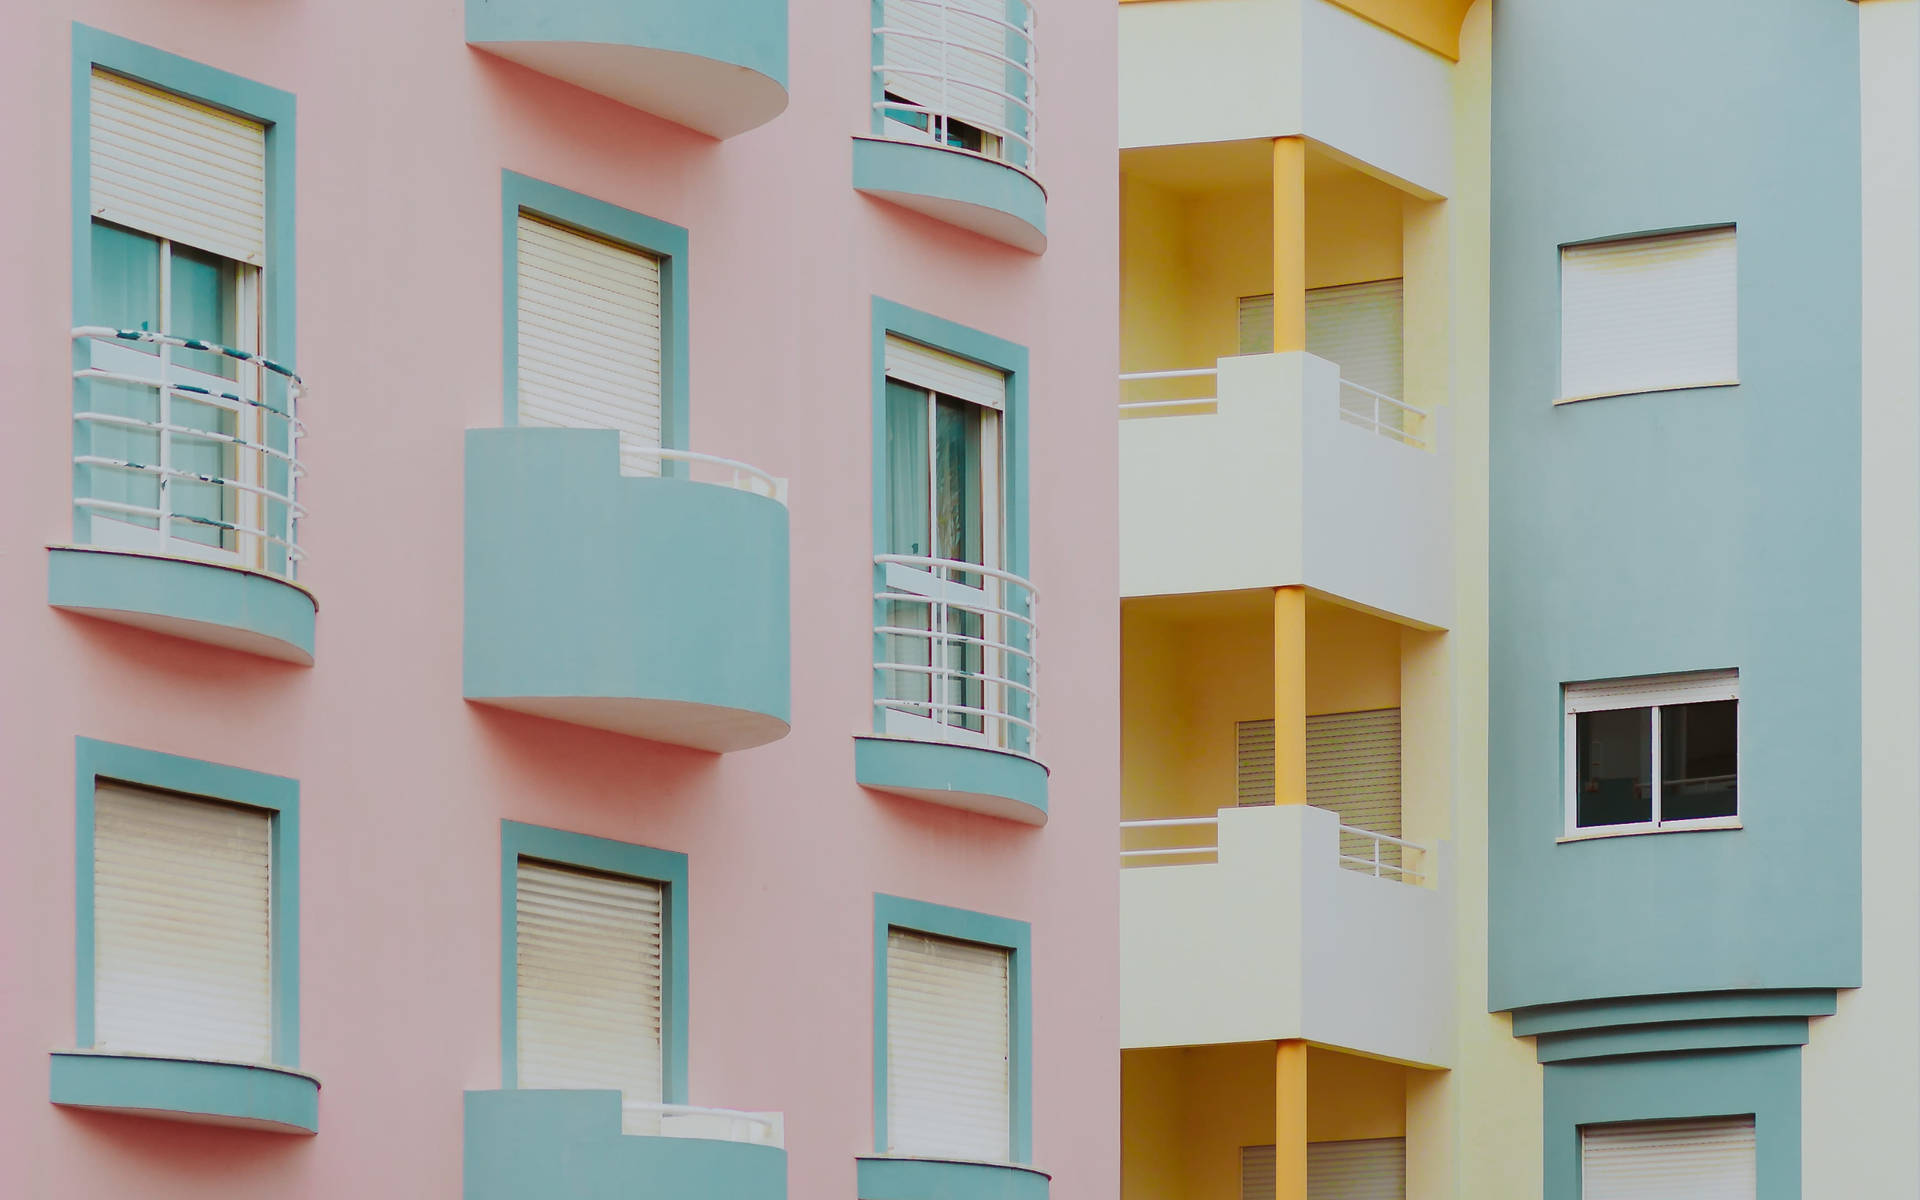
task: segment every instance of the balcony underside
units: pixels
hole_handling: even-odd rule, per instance
[[[64,611],[305,666],[314,662],[316,604],[310,592],[281,578],[240,568],[162,555],[84,547],[50,547],[48,604]]]
[[[1023,754],[986,748],[881,736],[855,737],[856,782],[873,790],[1033,825],[1046,824],[1048,768]]]
[[[978,154],[921,143],[859,137],[854,139],[853,187],[858,191],[1036,255],[1046,249],[1045,194],[1039,183],[1023,171]]]
[[[75,1051],[52,1054],[50,1099],[56,1105],[152,1118],[281,1133],[316,1134],[319,1081],[300,1072],[274,1066],[152,1056]]]

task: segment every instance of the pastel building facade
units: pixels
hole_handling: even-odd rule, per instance
[[[1920,1183],[1919,889],[1913,884],[1916,546],[1920,8],[1905,0],[1800,4],[1309,3],[1137,0],[1122,4],[1122,1191],[1123,1197],[1547,1197],[1910,1195]]]
[[[1112,10],[1076,0],[1041,14],[1026,7],[556,4],[216,9],[193,3],[41,5],[16,13],[0,62],[16,176],[0,310],[24,335],[8,428],[27,446],[0,519],[1,671],[16,684],[0,726],[7,781],[0,892],[0,1105],[8,1195],[604,1197],[1110,1197],[1116,1186],[1113,615],[1112,218]],[[1087,54],[1047,53],[1055,23]]]

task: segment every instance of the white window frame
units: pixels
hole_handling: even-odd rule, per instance
[[[1736,811],[1732,816],[1661,821],[1661,746],[1660,709],[1664,706],[1739,700],[1738,669],[1730,669],[1563,684],[1563,777],[1564,831],[1561,842],[1643,834],[1743,828],[1736,792]],[[1588,827],[1578,826],[1578,749],[1577,718],[1581,713],[1646,708],[1651,728],[1649,747],[1652,798],[1651,821],[1630,824]],[[1736,706],[1736,782],[1741,775],[1745,744]]]

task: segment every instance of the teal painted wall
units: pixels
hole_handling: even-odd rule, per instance
[[[786,85],[788,62],[788,0],[706,0],[693,4],[670,0],[466,0],[466,39],[474,43],[536,41],[601,43],[680,52],[746,68]]]
[[[617,433],[610,430],[511,428],[466,431],[464,693],[469,697],[637,697],[701,703],[788,718],[790,709],[789,533],[786,506],[738,489],[673,479],[620,476]]]
[[[1860,980],[1859,457],[1860,246],[1858,32],[1855,5],[1784,0],[1620,0],[1607,4],[1502,0],[1495,13],[1493,122],[1489,893],[1492,1008],[1680,991],[1847,986]],[[1621,397],[1558,406],[1558,247],[1586,239],[1728,222],[1739,227],[1740,386]],[[1718,667],[1740,668],[1742,830],[1555,842],[1563,830],[1560,685],[1567,681]]]

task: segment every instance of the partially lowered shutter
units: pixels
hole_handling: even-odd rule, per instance
[[[1276,1186],[1275,1147],[1271,1145],[1241,1147],[1240,1153],[1240,1200],[1275,1200]]]
[[[1011,37],[1006,22],[1008,5],[1002,0],[883,0],[882,19],[889,33],[881,40],[884,90],[919,106],[997,132],[1009,127],[1007,93],[1010,66],[1006,61],[1009,45],[1024,45],[1023,38]]]
[[[1238,353],[1242,355],[1272,353],[1274,344],[1274,298],[1272,294],[1241,297],[1238,302]]]
[[[887,1106],[887,1153],[1001,1162],[1010,1158],[1010,954],[1008,950],[893,928],[889,931],[886,968]]]
[[[568,229],[523,213],[517,221],[517,403],[519,424],[619,430],[623,473],[649,475],[660,473],[656,450],[662,445],[663,305],[661,262],[655,256]]]
[[[608,1088],[622,1091],[626,1100],[655,1104],[662,1100],[662,941],[663,889],[659,884],[522,859],[516,871],[516,1036],[518,1085],[524,1088]]]
[[[919,343],[889,335],[885,342],[885,373],[888,378],[998,410],[1004,410],[1006,402],[1007,377],[1003,372]]]
[[[1311,716],[1307,718],[1307,803],[1337,812],[1343,824],[1397,837],[1401,835],[1401,744],[1400,711],[1396,708]]]
[[[257,266],[265,264],[266,210],[265,125],[96,68],[90,79],[89,122],[89,207],[91,216]]]
[[[94,839],[94,961],[95,1045],[98,1049],[249,1062],[272,1061],[270,872],[271,814],[260,810],[176,796],[103,781],[96,788]]]
[[[1405,1200],[1405,1145],[1403,1137],[1312,1143],[1307,1146],[1307,1200]],[[1240,1200],[1274,1200],[1276,1193],[1275,1147],[1267,1145],[1240,1148]]]
[[[1306,295],[1306,335],[1308,352],[1339,365],[1341,379],[1399,400],[1403,394],[1403,282],[1400,278],[1309,290]]]
[[[1738,377],[1737,296],[1737,248],[1734,228],[1726,228],[1564,247],[1561,253],[1561,397],[1573,398],[1735,382]]]
[[[1697,1120],[1644,1122],[1587,1126],[1582,1129],[1582,1200],[1667,1200],[1679,1196],[1691,1200],[1754,1200],[1756,1194],[1755,1129],[1753,1116]]]
[[[1266,720],[1236,722],[1235,728],[1237,805],[1269,805],[1275,802],[1274,721]]]

